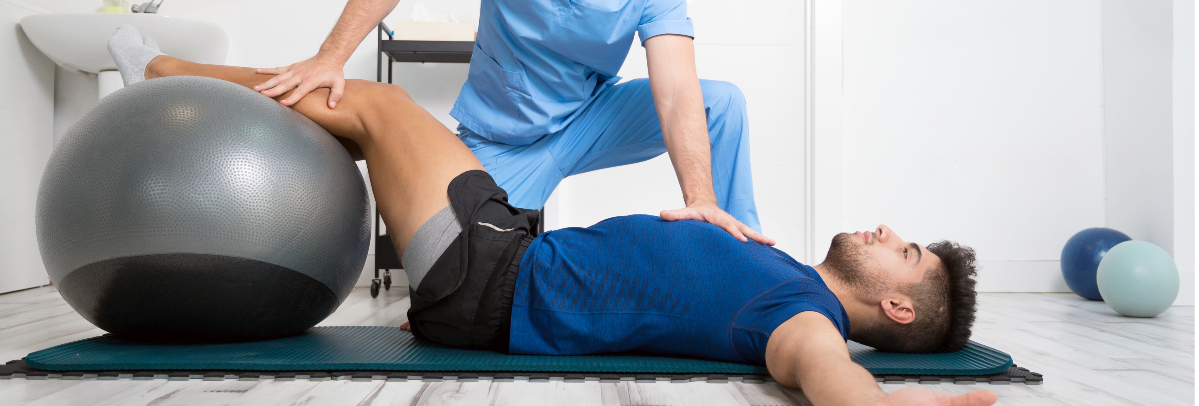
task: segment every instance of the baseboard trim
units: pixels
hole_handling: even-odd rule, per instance
[[[1048,293],[1071,293],[1065,282],[1060,269],[1060,260],[1040,260],[1038,261],[978,261],[978,279],[977,292],[1025,292]]]

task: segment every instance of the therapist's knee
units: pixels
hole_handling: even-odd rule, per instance
[[[701,88],[705,102],[705,107],[709,115],[738,114],[744,114],[745,110],[745,98],[740,88],[734,84],[722,81],[706,80],[700,80]]]

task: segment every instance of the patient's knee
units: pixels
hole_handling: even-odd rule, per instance
[[[414,108],[419,108],[415,101],[401,87],[394,85],[361,80],[347,81],[346,93],[353,91],[357,92],[356,103],[358,103],[355,109],[358,113],[360,120],[366,129],[385,127],[397,117],[405,114]],[[367,134],[371,136],[378,134]]]
[[[346,81],[346,92],[354,91],[363,93],[365,100],[375,102],[386,100],[401,100],[412,101],[408,93],[399,86],[395,85],[364,80],[352,79]]]

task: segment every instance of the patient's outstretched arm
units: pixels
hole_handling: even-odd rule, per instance
[[[870,373],[851,359],[844,339],[830,321],[819,313],[808,311],[796,315],[775,329],[768,340],[766,354],[767,367],[772,377],[785,386],[801,388],[810,401],[817,406],[833,405],[932,406],[950,405],[957,406],[985,406],[993,404],[998,400],[992,391],[974,391],[959,395],[954,395],[926,390],[921,388],[906,388],[884,394]]]

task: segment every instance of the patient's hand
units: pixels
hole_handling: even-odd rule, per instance
[[[875,406],[906,406],[910,405],[933,406],[986,406],[994,404],[997,400],[997,395],[993,392],[986,390],[978,390],[955,396],[950,394],[931,391],[921,388],[904,388],[890,393],[886,397],[875,404]]]
[[[697,220],[707,222],[720,227],[739,240],[748,242],[747,237],[759,243],[771,246],[775,245],[775,241],[757,232],[739,221],[726,212],[713,202],[703,202],[701,203],[694,203],[683,209],[671,210],[665,210],[660,213],[661,218],[668,221],[685,220]]]
[[[399,327],[402,329],[407,331],[411,331],[411,327],[409,322],[405,322]]]

